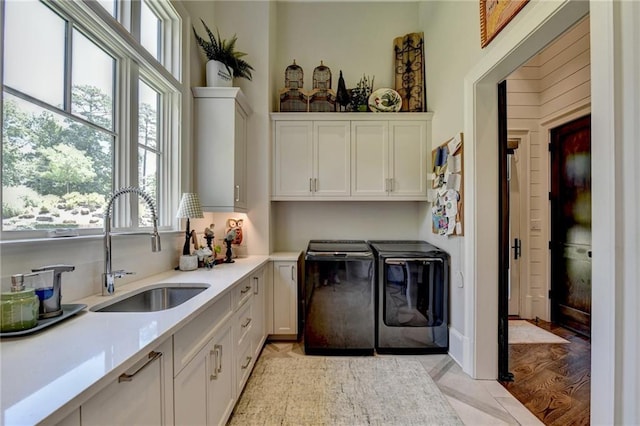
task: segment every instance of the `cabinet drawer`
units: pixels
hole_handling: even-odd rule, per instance
[[[236,367],[237,365],[236,374],[237,382],[236,395],[239,395],[242,391],[245,384],[249,376],[255,361],[251,343],[248,338],[239,349],[236,359]]]
[[[231,293],[226,293],[210,307],[180,330],[174,334],[174,376],[178,374],[184,367],[212,337],[222,323],[230,317],[233,311],[231,299]]]
[[[234,326],[236,327],[234,336],[236,337],[237,346],[241,346],[246,340],[250,340],[251,332],[254,324],[253,311],[253,303],[246,303],[241,309],[238,313],[234,322]]]
[[[234,287],[234,291],[236,303],[236,309],[240,308],[244,303],[252,297],[253,293],[252,288],[252,284],[250,278],[246,278]]]

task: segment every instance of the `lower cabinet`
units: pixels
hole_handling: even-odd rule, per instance
[[[173,406],[173,393],[171,388],[172,354],[172,343],[169,339],[150,352],[130,369],[80,407],[80,417],[82,425],[144,424],[151,425],[168,425],[173,424],[172,410]]]
[[[251,331],[251,337],[254,355],[254,359],[257,359],[260,354],[268,333],[267,330],[267,315],[266,296],[269,283],[266,281],[271,277],[268,273],[270,265],[267,265],[252,274],[253,302],[252,310],[253,312],[253,323]]]
[[[225,424],[234,406],[235,400],[235,392],[233,376],[234,365],[232,348],[233,344],[231,323],[229,321],[211,340],[187,365],[174,379],[175,425],[214,425]]]
[[[255,271],[248,277],[238,282],[228,293],[228,300],[223,295],[218,302],[201,314],[174,335],[174,353],[183,355],[176,355],[177,371],[174,378],[175,425],[223,425],[227,422],[236,402],[246,383],[266,338],[265,320],[264,275],[266,266]],[[233,308],[233,315],[227,315],[229,305]],[[214,335],[210,334],[207,330],[214,330]],[[201,336],[206,336],[207,340],[203,340]]]
[[[298,261],[273,261],[273,327],[270,334],[280,337],[296,338],[298,331]]]

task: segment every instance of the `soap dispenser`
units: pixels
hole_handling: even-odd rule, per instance
[[[0,294],[0,332],[12,332],[25,330],[36,326],[38,317],[39,300],[33,288],[24,288],[24,277],[21,273],[11,276],[11,292]]]
[[[41,319],[56,317],[63,314],[63,311],[61,303],[61,276],[63,272],[67,272],[75,270],[75,267],[71,265],[50,265],[32,269],[34,273],[49,271],[53,271],[53,286],[46,289],[35,290],[40,300],[39,317]]]

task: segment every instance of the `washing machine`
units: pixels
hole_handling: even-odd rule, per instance
[[[450,257],[446,252],[427,242],[416,240],[376,240],[369,242],[375,257],[376,269],[376,352],[381,353],[411,353],[415,354],[436,353],[446,353],[448,349],[449,295]]]
[[[373,355],[375,343],[375,291],[373,254],[368,244],[363,240],[310,240],[305,257],[304,345],[306,354],[341,355]]]

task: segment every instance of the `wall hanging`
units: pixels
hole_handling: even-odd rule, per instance
[[[526,4],[529,0],[480,0],[480,20],[481,42],[481,47],[484,48],[510,21]]]
[[[402,98],[401,112],[422,112],[426,111],[425,75],[424,60],[424,44],[423,33],[411,33],[401,37],[394,38],[395,70],[395,90],[399,93]]]
[[[463,186],[463,134],[461,133],[442,144],[432,151],[433,171],[431,178],[433,187],[429,191],[429,200],[432,204],[432,232],[441,235],[463,235],[463,197],[464,193]]]

